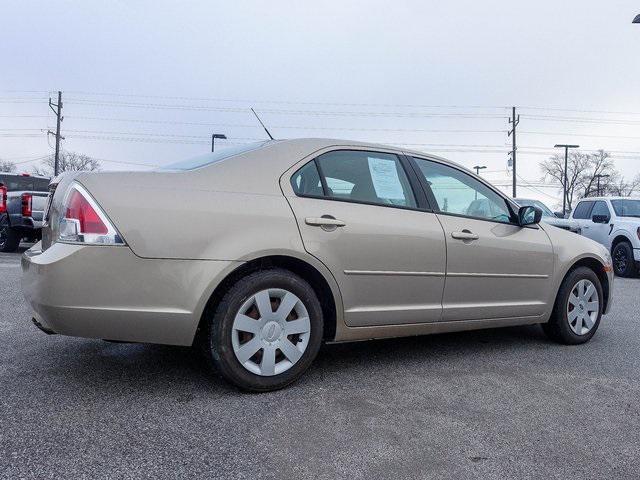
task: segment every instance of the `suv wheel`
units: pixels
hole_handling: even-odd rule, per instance
[[[17,251],[20,241],[20,235],[14,230],[10,226],[7,219],[6,215],[0,218],[0,252],[8,253]]]
[[[579,267],[568,274],[560,287],[549,322],[542,324],[542,328],[549,338],[562,344],[580,344],[589,341],[598,329],[603,309],[603,290],[599,279],[593,270],[585,267]]]
[[[636,272],[632,246],[628,242],[624,241],[617,244],[614,248],[612,253],[613,265],[615,274],[622,277],[630,277],[635,275]]]
[[[237,282],[225,295],[209,320],[208,337],[205,348],[217,370],[230,382],[245,390],[256,391],[268,391],[282,388],[299,378],[310,365],[316,356],[322,340],[323,322],[321,306],[313,290],[307,282],[291,272],[280,269],[269,269],[253,273]]]

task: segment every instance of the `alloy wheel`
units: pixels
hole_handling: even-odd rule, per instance
[[[590,280],[582,279],[575,284],[570,293],[567,305],[567,318],[571,329],[578,335],[586,335],[593,327],[598,318],[600,307],[598,292],[594,284]]]
[[[4,247],[6,243],[8,235],[8,227],[6,224],[2,224],[1,226],[0,224],[0,249]]]
[[[616,273],[620,273],[626,271],[629,260],[627,253],[624,248],[618,246],[615,250],[613,259]]]
[[[232,327],[232,346],[236,357],[243,367],[254,374],[262,376],[273,376],[285,372],[298,362],[303,355],[309,342],[311,328],[308,311],[302,301],[294,294],[286,290],[273,288],[257,292],[244,302],[235,316]]]

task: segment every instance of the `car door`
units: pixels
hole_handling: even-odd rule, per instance
[[[414,176],[411,180],[407,174],[408,160],[393,153],[353,149],[329,151],[318,156],[294,172],[284,175],[281,184],[297,220],[305,249],[328,267],[336,279],[342,294],[346,325],[363,326],[431,322],[441,320],[446,258],[444,234],[436,215],[428,210],[424,193]]]
[[[594,202],[589,218],[585,220],[586,226],[584,229],[585,235],[603,245],[608,246],[609,235],[612,230],[610,223],[611,217],[611,213],[605,201],[599,200]],[[599,221],[594,221],[595,218]]]
[[[571,213],[570,218],[574,220],[580,228],[581,235],[589,237],[590,236],[591,218],[590,214],[594,204],[594,202],[585,200],[579,202]]]
[[[550,278],[554,269],[552,245],[544,230],[538,225],[521,227],[515,223],[514,214],[503,197],[476,177],[459,168],[431,159],[413,158],[414,165],[421,178],[429,200],[444,228],[447,247],[447,272],[443,303],[443,321],[530,317],[538,317],[549,310]]]

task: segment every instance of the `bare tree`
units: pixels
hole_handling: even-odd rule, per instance
[[[70,171],[93,171],[100,170],[101,166],[99,160],[90,157],[86,155],[67,151],[61,151],[59,157],[59,173]],[[40,167],[36,167],[32,170],[35,174],[45,176],[53,176],[55,161],[54,155],[52,155],[43,160]]]
[[[640,173],[634,179],[628,182],[620,175],[616,178],[615,178],[613,182],[608,184],[607,187],[606,192],[611,195],[616,196],[621,196],[625,197],[635,195],[633,194],[640,191]]]
[[[567,165],[567,209],[572,211],[574,199],[598,195],[598,178],[600,178],[600,194],[609,194],[619,196],[629,196],[640,189],[640,175],[630,182],[626,181],[622,175],[616,170],[609,153],[603,150],[594,153],[588,154],[577,151],[569,153]],[[542,163],[541,167],[543,174],[543,179],[552,179],[558,181],[564,189],[565,184],[564,173],[564,155],[555,155]]]
[[[588,170],[584,172],[584,176],[581,187],[582,191],[581,197],[586,197],[595,195],[607,191],[610,183],[614,182],[619,175],[614,166],[613,162],[610,158],[610,154],[600,149],[597,153],[588,155]],[[600,190],[598,193],[598,178],[600,178]]]
[[[541,168],[544,180],[551,179],[556,180],[566,192],[566,201],[568,210],[572,210],[573,201],[576,194],[585,183],[587,174],[585,173],[588,169],[590,161],[589,155],[579,152],[570,152],[568,156],[567,169],[567,180],[564,176],[564,155],[557,154],[553,156],[541,163]]]
[[[16,171],[16,164],[12,162],[8,161],[4,161],[0,160],[0,172],[6,172],[10,173]]]

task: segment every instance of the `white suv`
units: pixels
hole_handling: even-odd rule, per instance
[[[570,218],[579,224],[583,235],[596,241],[608,248],[612,255],[614,270],[617,275],[626,277],[635,275],[640,269],[640,198],[618,197],[591,197],[580,200],[572,212]]]

